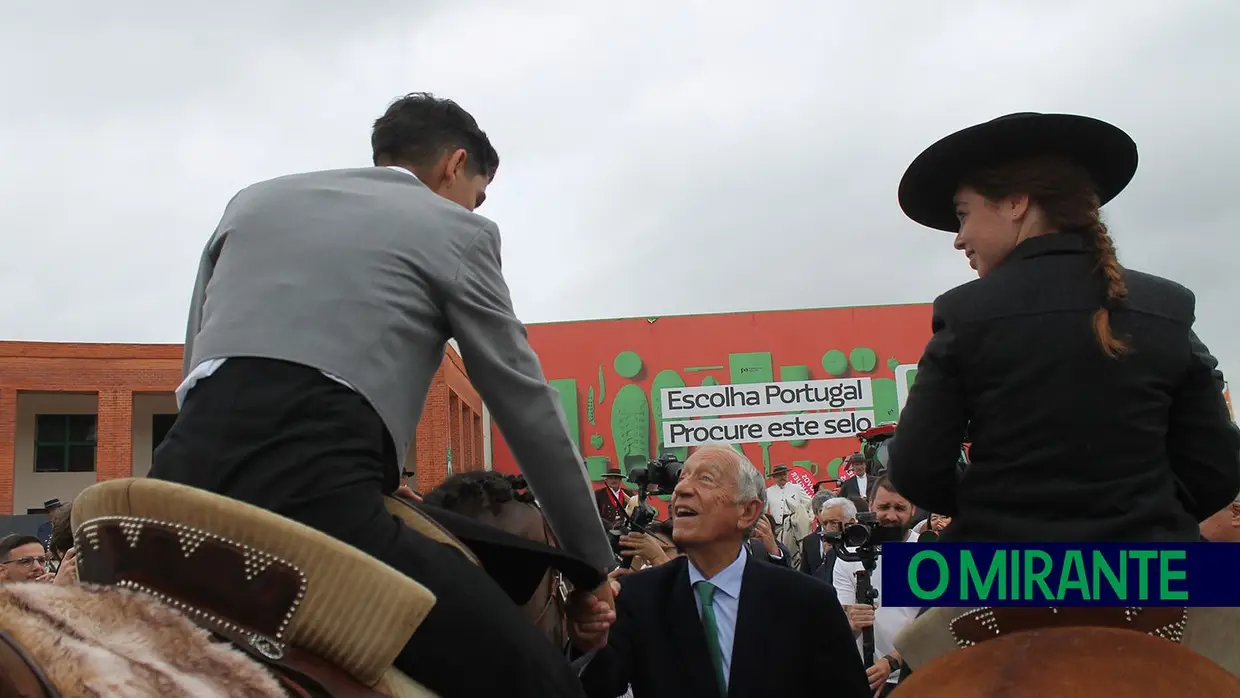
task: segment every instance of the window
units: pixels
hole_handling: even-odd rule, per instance
[[[176,414],[156,414],[152,416],[151,442],[152,452],[158,448],[167,435],[176,419]]]
[[[72,415],[37,415],[35,441],[35,472],[94,472],[96,464],[97,415],[92,414]]]

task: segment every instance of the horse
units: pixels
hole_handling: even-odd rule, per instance
[[[41,583],[10,584],[0,588],[0,695],[70,698],[102,695],[201,698],[436,698],[391,664],[436,601],[425,587],[354,548],[310,528],[248,504],[181,485],[143,478],[103,481],[82,491],[72,505],[72,530],[79,584],[66,586]],[[387,510],[420,533],[459,550],[471,563],[484,564],[477,554],[435,519],[408,503],[390,497]],[[592,583],[577,571],[567,575],[586,584]],[[492,543],[509,544],[503,533]]]
[[[1182,643],[1188,619],[1186,608],[977,608],[958,615],[948,626],[956,647],[915,668],[892,694],[898,698],[1032,698],[1037,695],[1070,698],[1105,695],[1127,698],[1179,695],[1240,696],[1240,678]],[[897,648],[907,639],[897,638]]]
[[[537,543],[559,549],[559,543],[544,514],[522,477],[490,471],[476,471],[453,475],[424,496],[424,504],[460,514],[485,524]],[[568,640],[566,612],[570,587],[562,572],[549,566],[543,574],[529,600],[517,600],[528,619],[557,647],[563,647]]]

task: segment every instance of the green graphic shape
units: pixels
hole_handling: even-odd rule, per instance
[[[661,407],[662,403],[662,391],[666,389],[687,387],[685,383],[677,371],[666,369],[657,373],[652,382],[650,400],[654,414],[654,439],[657,445],[655,451],[656,457],[665,453],[662,428],[663,424]],[[687,447],[677,447],[666,450],[682,461],[687,457]]]
[[[822,359],[822,365],[825,371],[830,375],[834,377],[838,377],[843,375],[847,372],[848,366],[848,358],[842,351],[833,349],[825,353]]]
[[[845,460],[841,457],[837,457],[828,463],[827,470],[827,477],[830,479],[838,479],[839,475],[839,470]]]
[[[602,449],[605,444],[605,439],[601,434],[595,433],[590,436],[590,443],[593,448],[597,450]]]
[[[805,365],[797,365],[795,366],[782,366],[779,370],[781,382],[794,381],[805,381],[810,379],[810,367]],[[801,448],[807,445],[808,440],[804,439],[800,439],[789,442],[792,447]],[[797,412],[793,414],[801,414],[801,412]]]
[[[897,392],[897,384],[894,379],[882,378],[875,378],[871,380],[876,425],[897,421],[899,414],[899,408]]]
[[[586,457],[586,467],[591,481],[600,481],[604,472],[610,467],[610,458],[606,456],[597,455]]]
[[[906,380],[906,389],[911,390],[914,384],[917,372],[917,368],[913,368],[907,372],[905,380]]]
[[[628,467],[645,466],[650,459],[650,409],[645,392],[637,384],[626,384],[616,394],[611,405],[611,423],[612,439],[622,470],[627,473]]]
[[[598,369],[598,383],[597,404],[602,405],[605,399],[606,392],[606,388],[604,374],[604,369],[601,364]]]
[[[614,362],[614,370],[622,377],[628,379],[633,379],[641,372],[642,366],[642,360],[638,354],[632,351],[623,351],[616,356]]]
[[[701,385],[706,386],[713,386],[719,384],[718,380],[712,376],[707,376],[703,378]]]
[[[873,372],[877,365],[877,355],[874,350],[866,347],[853,348],[850,357],[850,363],[854,371],[865,373]]]
[[[799,460],[797,461],[793,461],[793,466],[802,467],[811,473],[811,475],[818,476],[818,465],[815,461],[805,460]]]
[[[729,362],[730,380],[733,385],[746,384],[754,384],[774,382],[773,360],[771,352],[751,352],[745,353],[729,354]],[[771,466],[769,450],[772,444],[768,441],[758,443],[763,455],[763,473],[769,476]]]
[[[580,449],[580,436],[579,409],[577,389],[577,382],[573,379],[556,379],[548,382],[559,394],[561,403],[569,428],[570,435],[575,445]]]
[[[596,425],[595,412],[595,398],[594,387],[590,385],[587,395],[587,419],[590,425]]]
[[[723,370],[724,366],[700,366],[688,367],[683,370],[689,372],[702,372],[719,370]]]
[[[897,358],[893,357],[887,360],[887,365],[888,369],[894,372],[901,364]]]

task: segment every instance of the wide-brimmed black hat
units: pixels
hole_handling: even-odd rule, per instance
[[[777,465],[772,469],[771,474],[773,476],[778,476],[782,474],[787,474],[789,471],[788,465]]]
[[[1124,131],[1103,121],[1078,115],[1024,112],[1007,115],[954,133],[929,146],[909,166],[900,183],[898,193],[900,206],[909,218],[931,228],[956,233],[959,227],[953,199],[963,179],[980,170],[1031,157],[1054,155],[1073,161],[1086,169],[1093,178],[1101,204],[1105,205],[1122,191],[1134,176],[1138,162],[1137,145]]]
[[[605,478],[610,477],[616,477],[623,478],[624,474],[619,468],[609,467],[605,471],[601,476]]]

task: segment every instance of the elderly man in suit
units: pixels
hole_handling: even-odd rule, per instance
[[[828,497],[818,503],[817,519],[820,524],[820,530],[804,538],[800,570],[833,585],[833,571],[837,555],[827,534],[834,533],[838,536],[844,525],[857,521],[857,506],[845,497]]]
[[[474,213],[496,173],[499,156],[473,117],[454,102],[419,93],[399,98],[374,124],[371,141],[374,166],[291,175],[246,187],[232,199],[204,250],[191,300],[184,354],[184,381],[176,392],[182,410],[156,454],[150,476],[195,486],[266,508],[352,544],[423,584],[436,595],[436,605],[394,662],[397,667],[440,696],[580,696],[580,684],[559,653],[522,616],[504,591],[460,554],[407,528],[385,509],[384,496],[397,490],[432,377],[440,366],[448,338],[456,338],[469,375],[513,450],[562,547],[605,572],[615,561],[598,518],[582,458],[570,437],[556,392],[549,386],[513,307],[501,269],[500,236],[495,223]],[[603,584],[592,602],[578,599],[575,629],[602,637],[612,617],[610,585]],[[475,671],[474,656],[487,656],[488,671]]]
[[[655,568],[624,577],[617,601],[617,617],[606,648],[588,658],[581,677],[590,697],[615,698],[631,687],[633,698],[729,696],[735,698],[820,695],[835,698],[869,698],[870,690],[844,613],[831,587],[792,570],[753,560],[744,544],[762,515],[765,497],[763,476],[745,457],[728,447],[706,446],[688,457],[670,504],[675,514],[673,536],[685,555]]]

